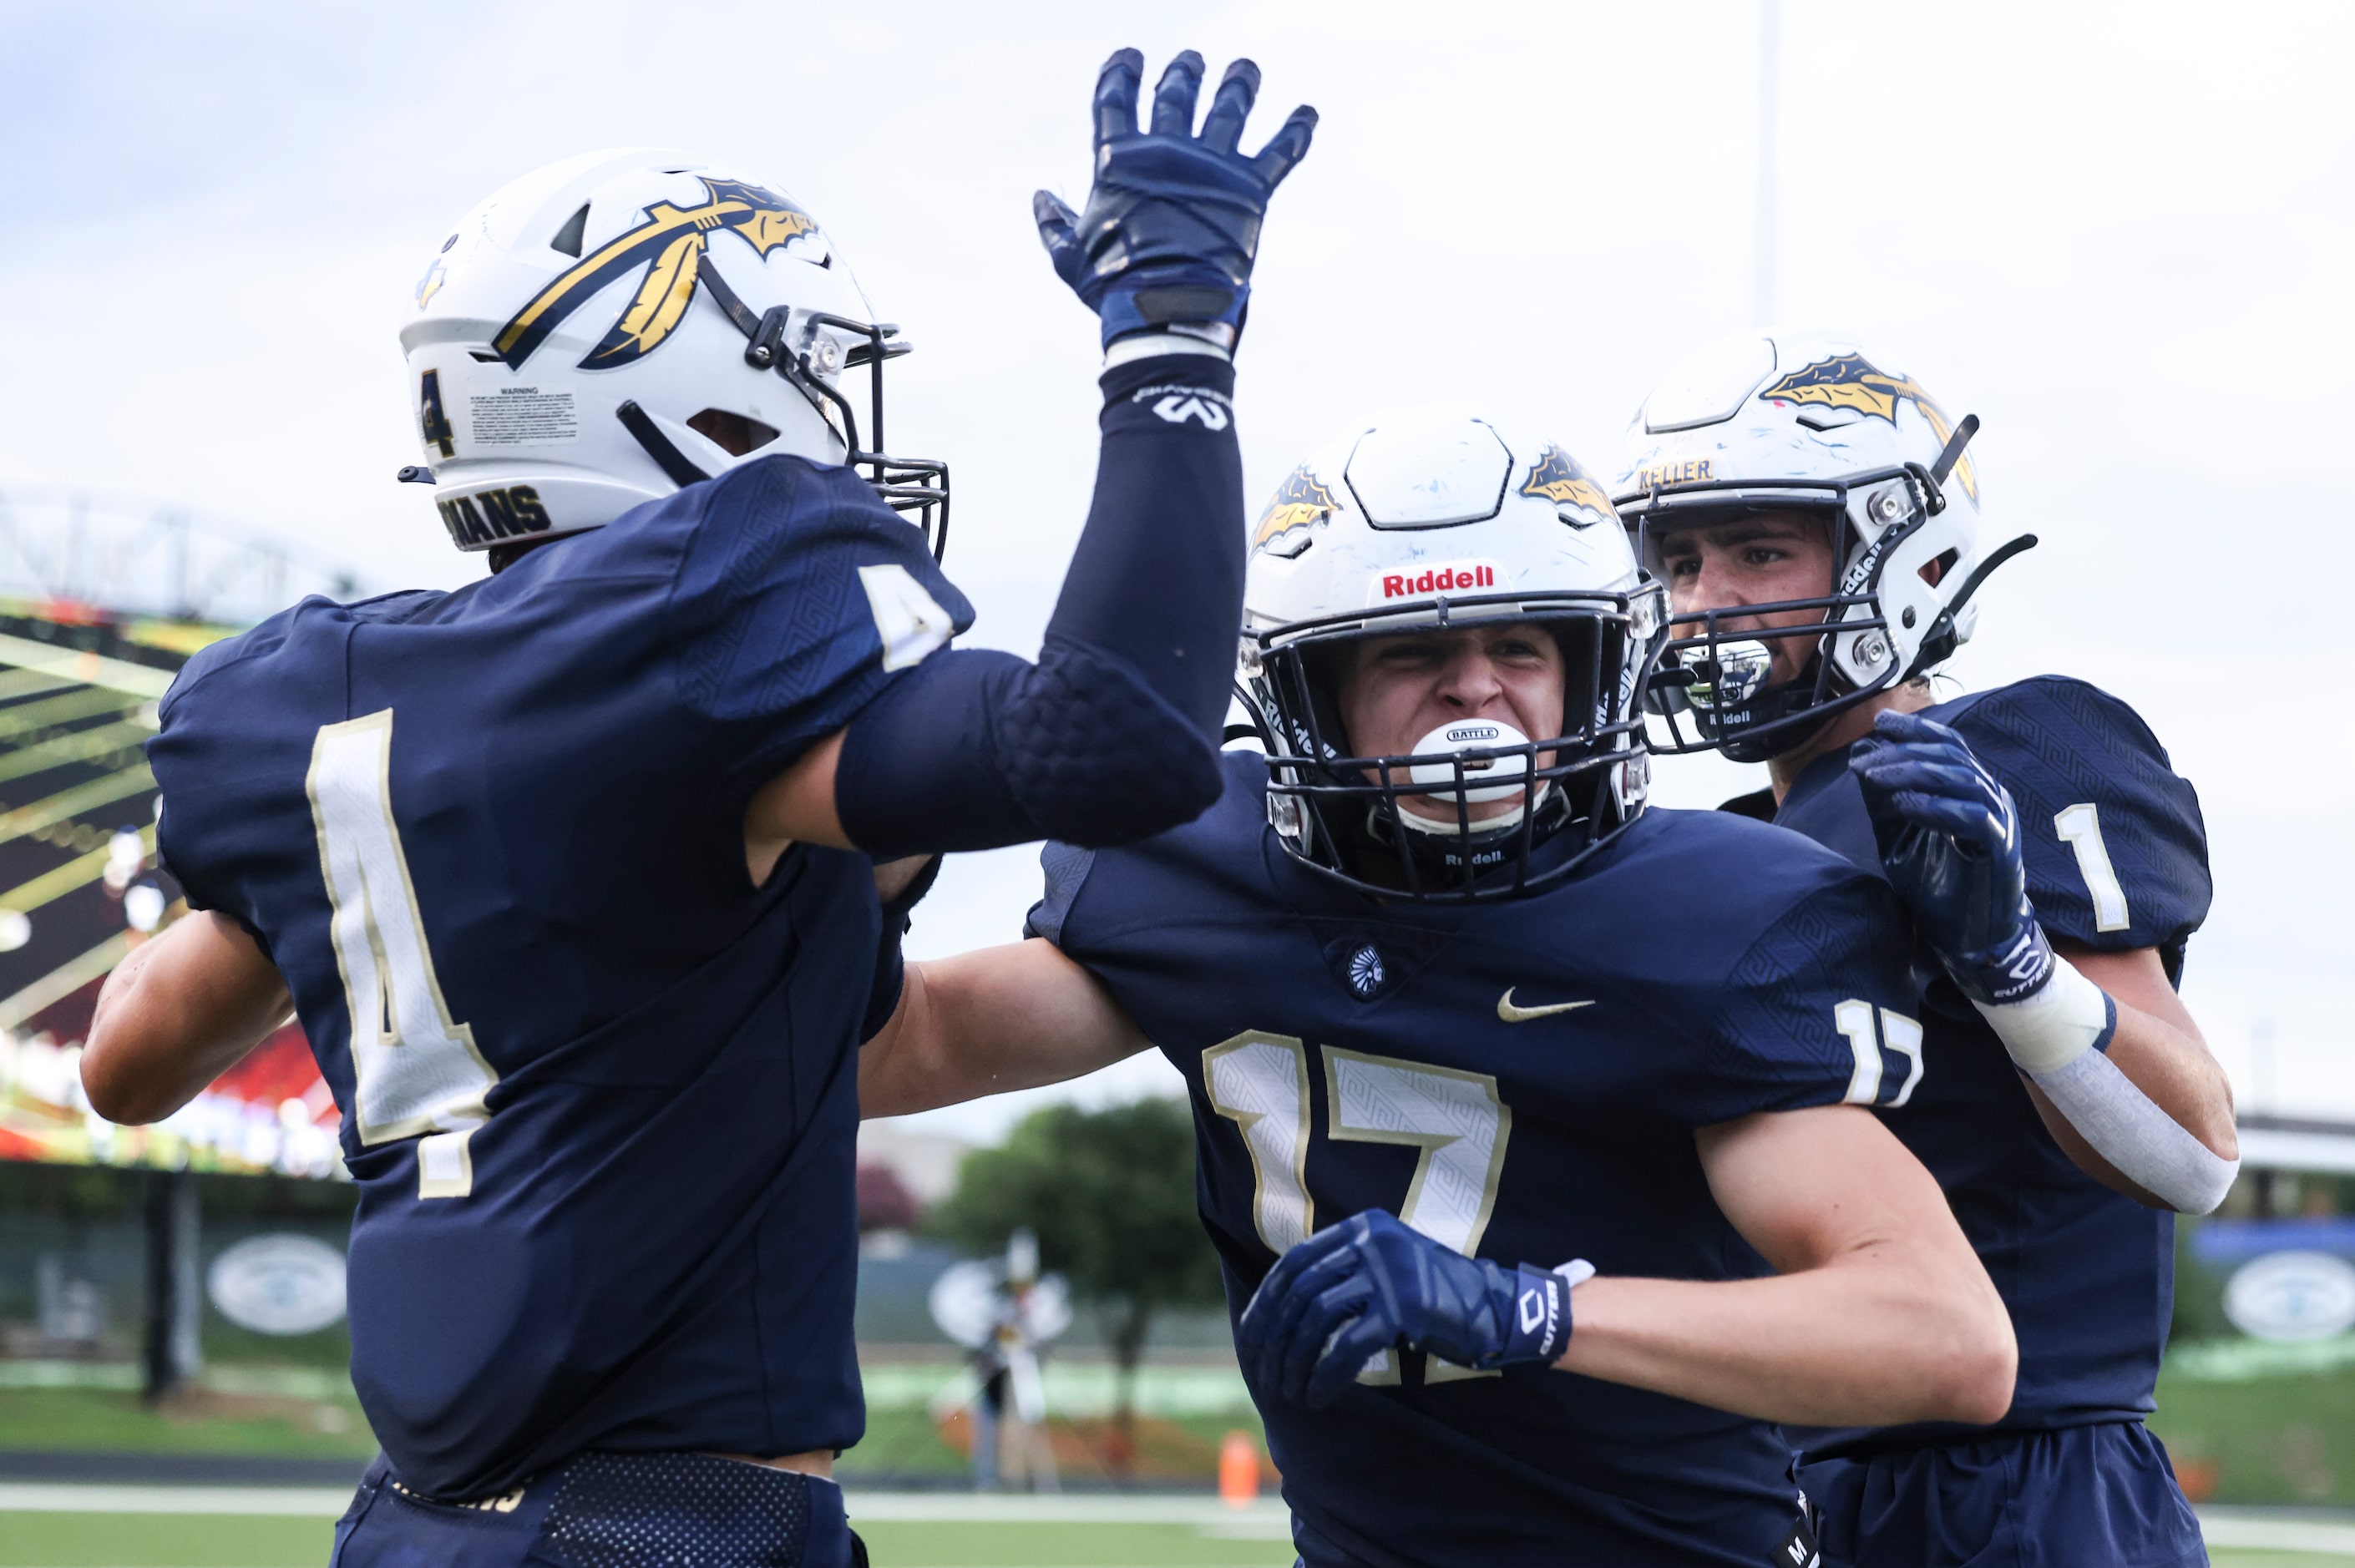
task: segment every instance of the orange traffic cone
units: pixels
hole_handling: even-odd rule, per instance
[[[1238,1429],[1228,1432],[1221,1444],[1219,1470],[1219,1488],[1220,1499],[1229,1508],[1247,1508],[1257,1497],[1260,1478],[1260,1457],[1257,1444],[1248,1432]]]

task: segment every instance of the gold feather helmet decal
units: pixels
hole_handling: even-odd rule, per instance
[[[1518,494],[1551,500],[1557,506],[1570,506],[1590,514],[1582,525],[1607,520],[1616,523],[1618,518],[1606,493],[1567,450],[1550,442],[1542,449]]]
[[[566,318],[600,291],[639,267],[648,267],[639,289],[613,327],[579,366],[584,369],[615,368],[632,363],[661,344],[682,320],[697,291],[699,262],[712,233],[732,231],[764,259],[778,248],[818,230],[815,219],[783,197],[758,185],[698,175],[708,195],[705,203],[683,208],[663,200],[645,208],[645,220],[586,256],[543,289],[503,327],[492,344],[503,361],[517,370]]]
[[[1785,376],[1760,391],[1759,397],[1857,410],[1894,423],[1899,400],[1912,399],[1941,445],[1951,439],[1955,426],[1933,397],[1912,378],[1894,376],[1875,368],[1859,355],[1849,354],[1817,361]],[[1958,461],[1954,473],[1975,503],[1978,498],[1975,470],[1966,454]]]
[[[1318,481],[1307,464],[1296,468],[1284,481],[1253,531],[1252,547],[1263,547],[1283,535],[1308,526],[1330,514],[1339,504],[1331,489]]]

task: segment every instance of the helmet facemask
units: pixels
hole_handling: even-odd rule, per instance
[[[1665,721],[1651,748],[1672,755],[1715,749],[1737,763],[1764,762],[1804,745],[1844,712],[1944,662],[1959,642],[1955,620],[1984,575],[2010,553],[1992,555],[1959,588],[1945,580],[1956,563],[1956,552],[1926,529],[1949,503],[1940,482],[1977,423],[1967,418],[1934,470],[1913,464],[1831,480],[1731,480],[1658,487],[1620,505],[1647,572],[1666,579],[1657,538],[1669,532],[1725,526],[1749,512],[1797,511],[1821,518],[1830,530],[1838,575],[1824,596],[1675,613],[1657,668],[1646,678],[1646,705]],[[1777,682],[1775,654],[1793,645],[1806,653],[1795,676]]]
[[[771,369],[803,396],[842,441],[848,465],[867,468],[869,483],[889,506],[904,515],[911,512],[936,562],[943,558],[947,535],[950,490],[947,464],[941,461],[892,457],[884,451],[884,366],[888,361],[911,352],[913,344],[898,339],[899,326],[782,305],[756,314],[730,287],[708,253],[698,260],[698,277],[711,301],[746,337],[745,362],[755,369]],[[634,403],[623,403],[616,413],[626,429],[680,487],[709,477],[687,458]],[[857,412],[837,386],[844,371],[861,367],[868,371],[871,450],[861,449]]]
[[[1287,626],[1246,639],[1243,659],[1245,697],[1268,751],[1270,818],[1295,857],[1337,881],[1380,897],[1465,903],[1522,895],[1555,881],[1607,842],[1639,810],[1647,775],[1636,684],[1660,630],[1657,594],[1518,594],[1443,600],[1416,613],[1390,617],[1352,614]],[[1472,717],[1441,726],[1412,752],[1373,756],[1352,747],[1339,707],[1339,683],[1357,645],[1371,639],[1436,628],[1491,626],[1506,622],[1542,625],[1563,653],[1562,734],[1525,738],[1508,726]],[[1511,810],[1476,819],[1473,807],[1518,798]]]
[[[1645,686],[1646,706],[1668,722],[1654,728],[1653,748],[1673,754],[1713,749],[1744,764],[1791,755],[1823,736],[1843,713],[1942,665],[1974,631],[1973,594],[1993,567],[2035,541],[2025,535],[1990,552],[1981,546],[1977,466],[1964,454],[1979,424],[1973,415],[1953,421],[1917,380],[1870,360],[1854,341],[1832,333],[1765,331],[1740,334],[1699,350],[1671,369],[1636,409],[1613,501],[1646,571],[1663,577],[1658,540],[1668,533],[1719,528],[1752,513],[1800,513],[1828,519],[1834,573],[1809,597],[1689,610],[1673,617],[1673,635]]]

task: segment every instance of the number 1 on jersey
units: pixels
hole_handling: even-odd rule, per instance
[[[469,1026],[453,1020],[440,989],[389,797],[389,769],[394,713],[387,710],[317,730],[307,783],[331,912],[330,933],[345,987],[355,1074],[354,1111],[357,1137],[364,1147],[423,1134],[418,1151],[421,1198],[465,1196],[472,1191],[472,1166],[466,1140],[488,1116],[484,1098],[498,1078],[477,1050]]]
[[[2096,804],[2088,802],[2071,805],[2055,815],[2055,829],[2062,841],[2071,844],[2094,905],[2097,931],[2126,930],[2131,925],[2127,899],[2103,838]]]
[[[1305,1044],[1296,1038],[1247,1032],[1203,1053],[1203,1075],[1208,1097],[1220,1115],[1238,1123],[1256,1175],[1252,1221],[1262,1242],[1279,1255],[1309,1236],[1313,1229],[1313,1206],[1305,1188],[1305,1168],[1309,1135],[1308,1069]]]

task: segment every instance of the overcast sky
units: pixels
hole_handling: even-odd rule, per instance
[[[1238,402],[1252,504],[1305,452],[1372,408],[1442,397],[1548,425],[1593,467],[1607,468],[1646,385],[1691,347],[1752,323],[1758,63],[1757,0],[1639,5],[805,4],[27,5],[0,2],[0,484],[65,486],[201,509],[355,567],[368,587],[458,584],[481,567],[450,549],[423,493],[389,477],[419,454],[395,334],[423,265],[473,202],[526,169],[591,146],[668,143],[765,174],[819,217],[881,312],[922,346],[893,370],[892,444],[951,461],[958,502],[951,570],[982,610],[974,641],[1033,651],[1084,510],[1093,463],[1095,332],[1037,249],[1027,197],[1040,184],[1084,199],[1092,73],[1117,45],[1258,58],[1267,93],[1248,145],[1303,100],[1324,112],[1315,152],[1279,195],[1268,222]],[[2355,1114],[2352,747],[2324,679],[2346,640],[2328,599],[2355,567],[2345,385],[2355,333],[2355,98],[2343,84],[2355,14],[2343,5],[1849,6],[1793,2],[1783,8],[1776,316],[1856,332],[1878,363],[1915,376],[1953,412],[1977,411],[1987,528],[2044,539],[1984,592],[1978,641],[1951,667],[1965,686],[2055,670],[2093,679],[2137,705],[2202,793],[2219,895],[2185,991],[2249,1103]],[[958,864],[918,919],[917,955],[1010,938],[1037,885],[1032,854],[1014,851]],[[1744,783],[1726,764],[1667,761],[1660,798],[1707,805]],[[1013,1107],[938,1113],[930,1125],[986,1135]],[[1175,1079],[1142,1064],[1085,1090],[1114,1095]]]

